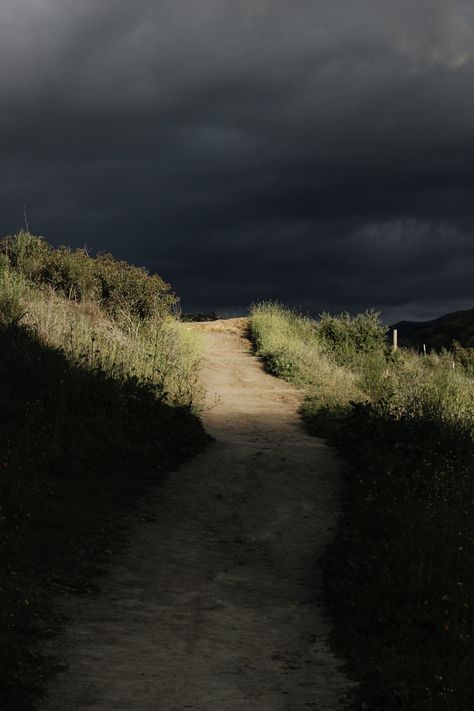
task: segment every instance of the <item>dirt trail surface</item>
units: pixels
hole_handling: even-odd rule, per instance
[[[129,545],[101,582],[99,595],[67,603],[66,612],[72,621],[55,650],[69,663],[69,669],[53,684],[42,711],[113,711],[293,711],[309,709],[332,711],[344,708],[340,700],[350,685],[327,646],[328,625],[315,601],[318,579],[317,558],[332,535],[337,516],[339,489],[339,467],[334,455],[321,441],[306,435],[297,412],[300,396],[292,386],[265,373],[244,336],[247,322],[244,318],[194,325],[201,330],[207,349],[202,376],[208,394],[203,424],[217,440],[201,455],[169,477],[149,497],[132,528]]]

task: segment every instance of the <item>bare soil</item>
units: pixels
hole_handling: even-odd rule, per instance
[[[340,466],[333,452],[323,442],[306,434],[297,411],[301,396],[294,387],[265,373],[245,336],[247,322],[244,318],[189,325],[201,331],[207,347],[202,377],[207,393],[203,423],[216,440],[204,452],[153,490],[132,523],[129,545],[109,568],[96,595],[67,601],[63,610],[71,622],[52,650],[67,661],[68,668],[53,684],[41,710],[136,711],[292,711],[308,709],[331,711],[342,710],[350,684],[327,645],[328,623],[316,601],[319,582],[318,559],[333,534],[338,514],[340,491]]]

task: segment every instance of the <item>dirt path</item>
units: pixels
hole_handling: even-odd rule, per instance
[[[293,387],[264,373],[243,335],[244,319],[198,325],[208,346],[203,376],[208,393],[204,424],[217,440],[203,454],[170,476],[146,505],[147,523],[136,523],[129,547],[101,583],[101,593],[92,598],[71,602],[73,624],[66,632],[59,651],[69,661],[69,670],[53,686],[42,711],[113,711],[183,711],[294,711],[308,709],[331,711],[342,708],[339,700],[349,686],[326,643],[327,625],[314,601],[319,578],[316,562],[334,527],[338,505],[339,471],[334,455],[322,442],[305,434],[297,413],[299,395]]]

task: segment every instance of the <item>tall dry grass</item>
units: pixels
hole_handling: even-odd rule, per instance
[[[258,355],[262,358],[270,372],[291,381],[304,388],[310,397],[317,399],[321,406],[347,406],[351,400],[361,399],[362,393],[357,384],[356,374],[338,364],[325,348],[319,337],[314,320],[299,314],[276,303],[266,302],[251,306],[251,332]]]
[[[115,309],[115,317],[111,315],[110,308],[104,308],[102,302],[88,295],[77,298],[76,290],[72,290],[70,299],[65,296],[66,286],[59,290],[39,280],[43,243],[22,232],[18,238],[18,245],[10,239],[7,246],[11,250],[15,247],[23,259],[18,258],[21,268],[16,268],[0,253],[0,300],[0,323],[5,327],[22,325],[31,329],[43,343],[62,350],[74,363],[90,369],[99,369],[118,380],[131,379],[150,388],[159,400],[174,406],[198,409],[202,394],[199,382],[199,368],[201,353],[199,335],[189,329],[168,311],[161,309],[145,318],[137,317],[135,299],[131,309],[124,300],[121,310]],[[51,261],[55,253],[49,246],[46,253]],[[79,264],[87,263],[87,257],[81,252]],[[26,249],[35,246],[34,260]],[[35,276],[34,281],[27,276],[31,271]],[[140,289],[144,277],[140,271]],[[63,249],[62,258],[68,253]]]

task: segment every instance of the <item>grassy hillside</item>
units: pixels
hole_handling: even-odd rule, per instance
[[[386,335],[375,314],[333,317],[325,314],[318,323],[274,304],[259,304],[252,309],[252,328],[255,345],[270,371],[305,388],[304,416],[312,433],[326,436],[347,462],[347,499],[338,536],[324,558],[326,602],[335,622],[334,646],[347,661],[354,678],[360,683],[354,708],[418,711],[466,711],[474,706],[474,382],[470,368],[472,353],[461,348],[466,365],[459,360],[453,370],[453,353],[423,357],[402,349],[394,353],[386,345]]]
[[[20,711],[32,709],[48,675],[54,673],[56,661],[40,656],[41,639],[54,633],[59,622],[53,600],[66,594],[88,594],[94,590],[96,575],[124,537],[123,516],[152,483],[159,482],[165,472],[201,449],[208,440],[196,416],[200,398],[198,381],[199,343],[169,314],[175,297],[166,282],[135,267],[114,260],[109,255],[93,259],[82,251],[54,250],[41,239],[22,233],[0,241],[0,496],[0,540],[2,563],[0,575],[0,708]]]
[[[443,347],[449,349],[454,341],[466,348],[474,348],[474,309],[446,314],[439,318],[424,322],[400,321],[389,328],[398,330],[400,344],[409,347],[413,347],[419,350],[425,344],[428,350],[433,349],[440,351]]]

